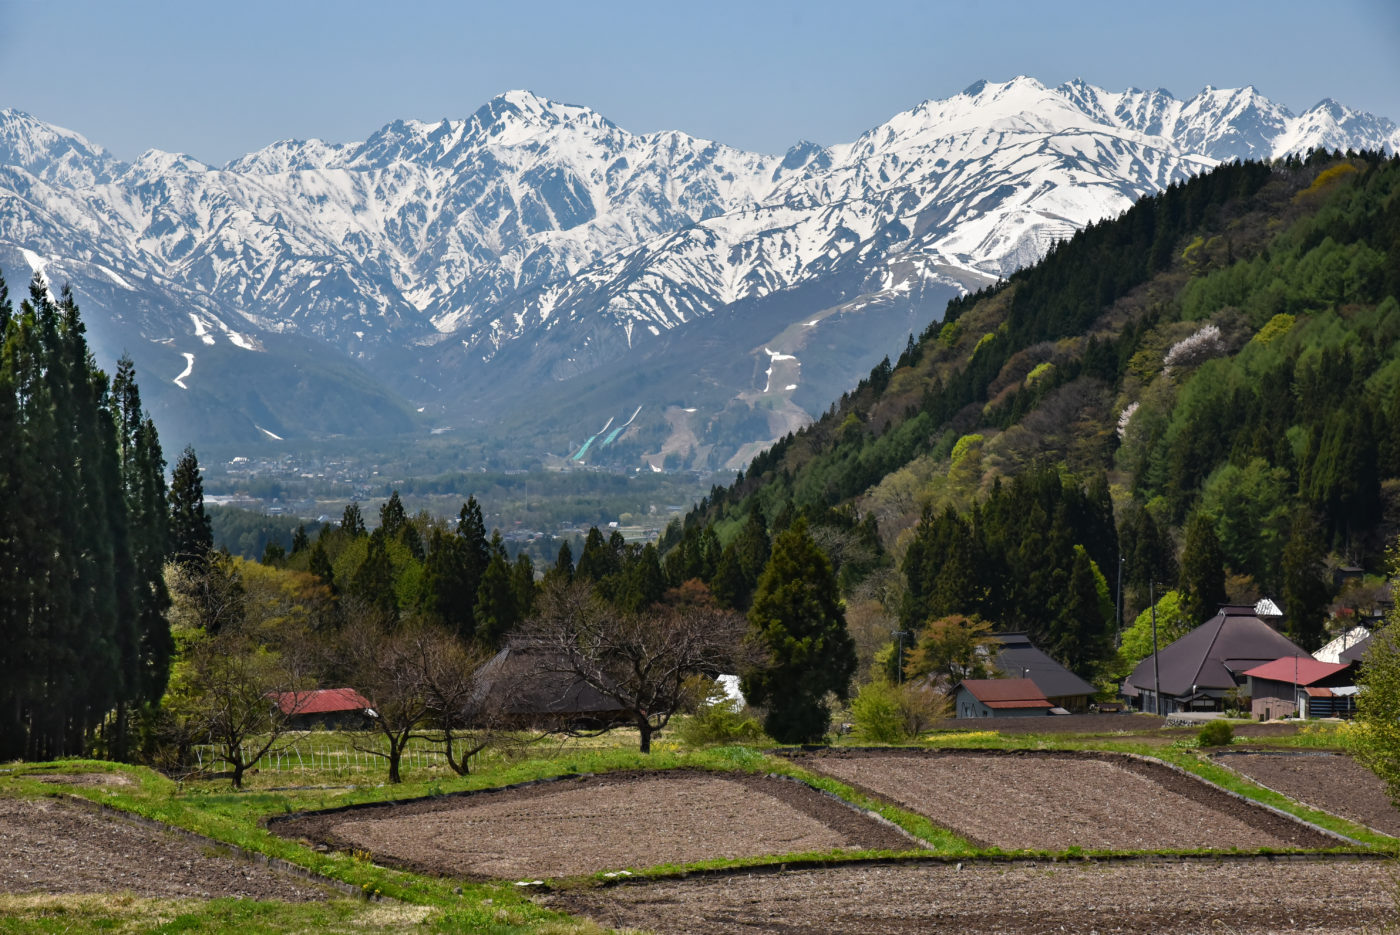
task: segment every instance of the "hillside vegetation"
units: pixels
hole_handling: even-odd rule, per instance
[[[893,365],[888,358],[814,424],[783,439],[667,533],[667,545],[712,526],[720,544],[734,539],[750,515],[777,529],[803,514],[840,569],[853,625],[916,627],[950,613],[979,614],[999,629],[1029,631],[1060,659],[1083,672],[1113,670],[1114,589],[1120,558],[1128,613],[1146,606],[1149,582],[1177,589],[1189,612],[1209,614],[1214,602],[1271,596],[1286,609],[1286,630],[1305,646],[1319,645],[1333,598],[1364,611],[1366,595],[1334,594],[1329,566],[1352,565],[1379,572],[1400,514],[1400,161],[1369,155],[1317,153],[1305,160],[1230,164],[1143,200],[1116,219],[1091,226],[1004,282],[950,303],[944,318],[910,341]]]

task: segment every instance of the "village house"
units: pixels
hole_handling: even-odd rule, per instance
[[[277,693],[273,700],[282,715],[289,717],[289,727],[294,730],[341,729],[361,729],[377,716],[369,701],[352,688],[337,688]]]
[[[1247,670],[1286,656],[1312,657],[1257,616],[1253,605],[1226,605],[1212,618],[1139,663],[1123,684],[1122,694],[1141,711],[1166,715],[1181,712],[1207,712],[1224,710],[1228,697],[1237,695],[1247,686],[1244,674]],[[1159,709],[1156,691],[1156,682],[1160,682],[1161,700]]]
[[[616,701],[562,668],[550,650],[518,641],[513,641],[479,668],[476,677],[477,688],[465,713],[473,723],[493,722],[510,725],[548,729],[595,729],[632,722],[635,716]]]
[[[1005,679],[1028,678],[1053,705],[1076,713],[1085,712],[1096,691],[1093,685],[1076,675],[1033,644],[1025,633],[1005,633],[992,636],[1000,647],[993,649],[993,665]]]

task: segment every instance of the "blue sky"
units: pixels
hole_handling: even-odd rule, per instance
[[[1183,98],[1206,86],[1251,85],[1297,113],[1326,97],[1400,121],[1400,4],[1393,0],[1222,0],[1143,4],[1132,2],[806,2],[802,3],[534,2],[268,2],[0,0],[0,103],[78,131],[126,160],[151,147],[184,152],[215,165],[283,137],[359,140],[394,118],[464,117],[499,91],[522,87],[565,102],[587,104],[631,131],[675,129],[749,149],[779,153],[801,138],[840,143],[926,98],[948,97],[979,78],[1001,80],[1024,73],[1052,85],[1076,76],[1110,89],[1164,87]]]

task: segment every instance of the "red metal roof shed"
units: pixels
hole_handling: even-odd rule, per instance
[[[323,689],[301,692],[285,692],[276,694],[276,700],[279,708],[284,715],[310,715],[361,711],[371,708],[371,703],[352,688],[337,688],[335,689]]]

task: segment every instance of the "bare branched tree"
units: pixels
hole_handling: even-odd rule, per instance
[[[517,644],[529,647],[539,674],[558,682],[560,675],[579,682],[615,703],[640,732],[640,750],[649,753],[652,735],[666,725],[673,714],[691,700],[696,674],[716,674],[732,667],[748,626],[742,616],[702,602],[659,607],[637,614],[623,613],[601,601],[586,583],[553,582],[542,592],[535,615],[522,627]]]
[[[400,783],[402,755],[412,739],[421,737],[431,711],[424,670],[431,630],[411,624],[392,629],[370,614],[358,616],[347,623],[334,645],[356,688],[371,701],[375,715],[369,728],[358,735],[354,743],[356,749],[387,760],[390,783]],[[380,736],[387,742],[387,751],[374,741]]]
[[[229,767],[233,787],[241,789],[245,773],[267,755],[276,752],[298,709],[302,694],[294,694],[307,685],[304,670],[294,655],[269,652],[235,626],[227,626],[217,634],[193,643],[188,652],[188,666],[180,671],[171,687],[171,712],[181,735],[193,743],[211,743],[217,756]],[[293,700],[290,705],[279,705],[278,698],[287,692]]]
[[[485,653],[468,649],[456,638],[445,630],[425,631],[421,643],[422,677],[430,730],[426,739],[443,746],[449,767],[459,775],[469,774],[470,759],[498,741],[502,725],[499,706],[483,702],[478,686],[478,674],[489,658]]]

